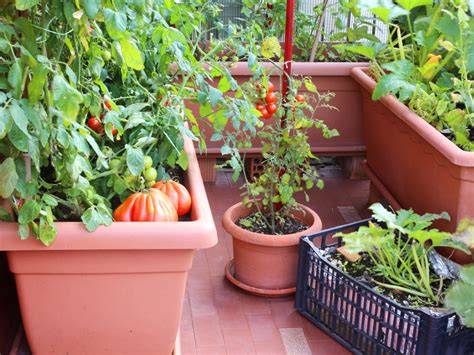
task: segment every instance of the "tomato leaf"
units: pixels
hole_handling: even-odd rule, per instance
[[[15,3],[16,9],[22,11],[27,10],[40,3],[40,0],[16,0]]]
[[[38,216],[41,210],[41,205],[39,204],[35,201],[31,199],[30,199],[19,209],[18,222],[21,224],[26,224],[31,222],[35,220]]]
[[[100,4],[100,0],[81,0],[81,3],[84,8],[87,15],[88,16],[91,18],[95,18],[95,17],[99,11]]]
[[[116,12],[108,8],[107,7],[104,11],[106,29],[112,39],[119,40],[125,37],[125,33],[127,25],[127,18],[125,14],[120,12]]]
[[[130,39],[123,38],[120,42],[123,57],[127,66],[133,69],[138,70],[144,70],[144,65],[140,50],[136,46]]]
[[[18,58],[16,61],[11,67],[8,74],[8,82],[10,85],[13,91],[12,92],[13,96],[18,99],[21,97],[22,91],[22,81],[23,71]]]
[[[13,221],[11,216],[7,209],[1,206],[0,207],[0,221],[8,222],[12,222]]]
[[[101,225],[112,225],[112,218],[110,212],[106,207],[102,205],[94,206],[89,208],[82,214],[81,218],[86,227],[89,232],[93,232],[95,230]]]
[[[136,176],[139,176],[142,171],[143,171],[144,167],[144,155],[141,149],[135,148],[129,145],[126,145],[127,155],[127,166],[131,173]]]
[[[54,77],[53,82],[53,94],[54,102],[57,108],[69,119],[76,120],[79,111],[80,105],[83,101],[82,94],[74,88],[67,82],[63,76],[58,74]]]
[[[15,189],[16,185],[18,181],[18,176],[13,158],[9,157],[3,161],[0,165],[0,194],[4,199],[9,198]]]

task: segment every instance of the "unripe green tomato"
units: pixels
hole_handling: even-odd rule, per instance
[[[111,52],[107,50],[103,50],[101,54],[104,61],[106,62],[110,60],[111,58]]]
[[[144,168],[147,169],[152,167],[153,165],[153,161],[151,157],[149,156],[144,156]]]
[[[234,62],[238,62],[239,61],[239,57],[237,56],[235,56],[232,58]]]
[[[153,181],[155,180],[157,176],[157,172],[156,169],[152,168],[148,168],[144,171],[143,175],[146,181]]]
[[[136,183],[137,179],[137,177],[131,174],[125,176],[125,180],[129,185],[132,184]]]
[[[109,165],[111,170],[118,170],[120,169],[122,165],[122,161],[119,159],[112,159]]]
[[[145,186],[146,188],[150,188],[154,185],[156,184],[156,180],[151,180],[153,181],[147,181],[145,182]]]

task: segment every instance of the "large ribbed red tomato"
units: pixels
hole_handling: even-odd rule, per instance
[[[150,222],[165,221],[178,221],[178,217],[176,209],[170,199],[162,192],[160,190],[151,188],[150,190],[135,193],[128,197],[120,206],[115,209],[113,217],[116,222],[131,222],[146,221]]]
[[[170,180],[165,181],[160,181],[156,183],[153,187],[162,191],[168,196],[175,207],[179,216],[183,216],[189,212],[191,208],[191,197],[189,193],[185,187],[181,184],[175,181]]]

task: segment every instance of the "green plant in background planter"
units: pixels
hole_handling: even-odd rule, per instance
[[[390,33],[388,43],[372,40],[367,46],[347,45],[346,49],[367,56],[371,61],[371,72],[378,83],[371,97],[376,101],[391,92],[417,114],[439,130],[465,151],[474,151],[474,130],[473,126],[474,112],[473,89],[471,81],[474,70],[473,52],[474,48],[472,24],[472,13],[474,8],[470,8],[468,1],[455,2],[443,0],[439,2],[427,1],[408,1],[388,2],[382,5],[375,1],[362,1],[358,3],[389,25]]]
[[[298,242],[301,235],[317,231],[321,228],[321,222],[317,214],[309,208],[297,203],[295,194],[303,193],[308,201],[305,191],[316,187],[323,188],[323,183],[311,161],[316,158],[311,151],[307,133],[308,129],[315,127],[321,129],[326,137],[337,135],[337,131],[329,129],[322,120],[317,117],[317,109],[323,107],[330,108],[331,93],[319,93],[315,85],[307,77],[300,80],[289,78],[290,88],[287,98],[280,98],[265,75],[257,75],[244,87],[248,92],[248,96],[254,98],[256,109],[261,112],[263,121],[275,116],[274,120],[267,123],[256,133],[256,137],[251,137],[229,131],[218,132],[225,139],[221,154],[230,156],[226,162],[234,171],[234,181],[243,173],[244,179],[242,203],[238,203],[227,210],[223,218],[223,226],[233,237],[234,259],[228,264],[226,275],[229,280],[245,290],[260,295],[286,295],[294,292]],[[258,176],[246,176],[244,163],[245,155],[241,156],[241,148],[250,148],[256,139],[262,147],[262,168]],[[298,94],[298,90],[303,84],[311,94],[305,96]]]
[[[460,280],[455,283],[448,291],[446,295],[446,306],[455,310],[461,317],[465,325],[474,329],[474,308],[472,300],[472,295],[474,291],[474,265],[470,266],[466,266],[461,269],[460,276]]]
[[[211,60],[218,47],[196,59],[200,43],[206,32],[198,32],[207,17],[216,13],[217,7],[211,2],[196,1],[185,4],[169,2],[148,4],[87,2],[83,3],[45,1],[17,2],[2,9],[1,39],[0,110],[0,152],[4,159],[0,166],[1,196],[9,200],[18,217],[20,235],[24,240],[31,232],[47,246],[56,238],[55,220],[82,220],[89,231],[112,223],[112,209],[132,193],[151,186],[157,180],[169,178],[170,168],[187,169],[187,155],[183,149],[185,137],[196,140],[201,137],[195,116],[185,107],[184,100],[197,101],[205,115],[247,122],[247,129],[252,129],[252,124],[256,119],[244,97],[237,99],[223,96],[224,92],[238,87],[225,67]],[[222,86],[213,88],[206,79],[221,77]]]

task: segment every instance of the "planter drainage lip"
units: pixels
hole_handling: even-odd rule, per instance
[[[58,233],[56,240],[51,246],[45,247],[31,235],[27,240],[21,240],[17,233],[17,223],[0,222],[0,250],[9,251],[21,251],[42,250],[46,251],[61,250],[116,250],[177,249],[195,249],[208,248],[217,244],[217,233],[197,161],[192,141],[185,137],[185,149],[188,159],[188,168],[185,172],[185,180],[193,202],[191,214],[191,221],[173,222],[115,222],[109,227],[102,226],[92,233],[87,232],[82,222],[56,222]]]
[[[363,62],[340,62],[336,63],[316,62],[293,62],[292,65],[293,74],[296,75],[330,76],[350,76],[352,68],[357,67],[367,67],[369,63]],[[248,66],[248,62],[238,62],[229,68],[231,74],[239,76],[253,76],[251,70]],[[270,69],[275,67],[272,63],[263,62],[261,64],[263,68]],[[281,68],[283,67],[283,63],[277,63],[276,65]]]
[[[283,235],[274,235],[252,232],[238,226],[235,222],[238,219],[245,216],[248,211],[247,209],[241,210],[242,203],[240,202],[227,209],[222,218],[222,223],[225,230],[234,238],[236,238],[245,242],[257,245],[277,247],[284,247],[297,245],[302,234],[307,235],[315,232],[321,229],[322,224],[319,216],[315,212],[301,204],[298,204],[301,209],[307,213],[311,214],[314,222],[306,231]]]
[[[406,105],[402,103],[394,96],[390,94],[378,100],[399,118],[409,126],[426,141],[453,164],[464,167],[474,167],[474,153],[465,151],[457,146],[434,127],[412,111]],[[367,74],[369,68],[365,67],[355,67],[351,69],[351,75],[360,85],[364,89],[370,93],[372,93],[377,83]]]
[[[234,263],[234,259],[230,259],[227,263],[225,267],[225,276],[227,280],[235,286],[249,293],[257,296],[275,298],[293,295],[296,291],[296,287],[292,287],[284,289],[266,289],[250,286],[238,280],[235,276]]]

